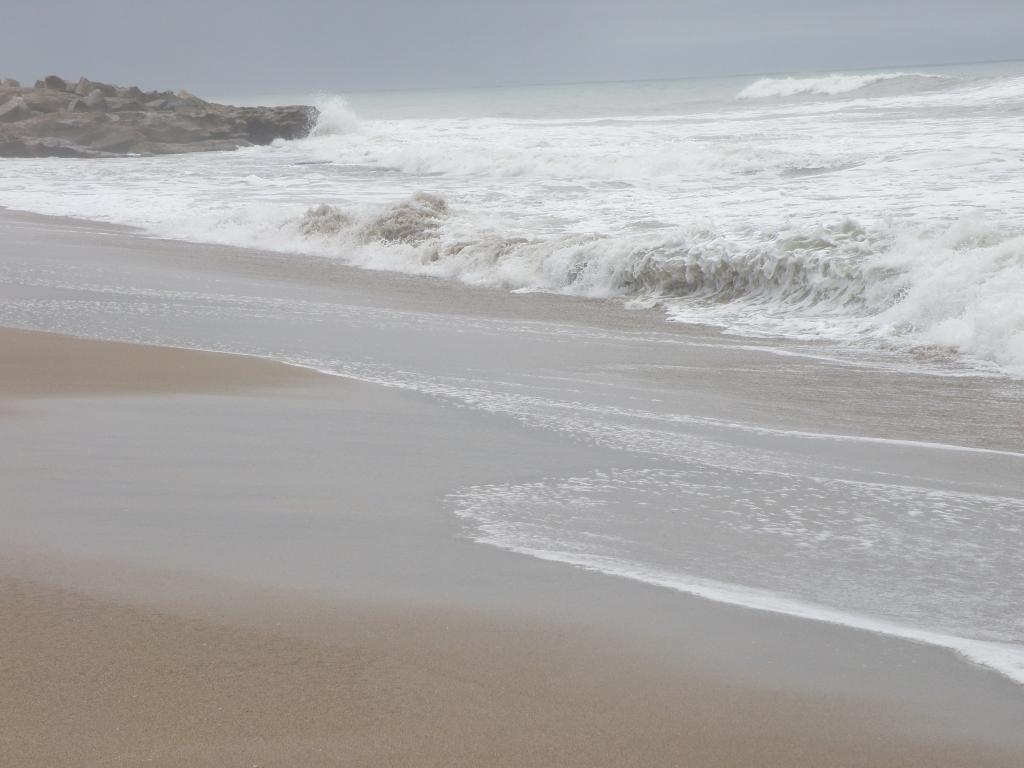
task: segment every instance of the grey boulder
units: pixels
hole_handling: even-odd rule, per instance
[[[14,122],[26,119],[31,116],[32,112],[28,106],[24,98],[20,96],[14,96],[0,106],[0,122]]]
[[[68,90],[68,85],[66,81],[55,75],[49,75],[41,81],[36,83],[36,87],[40,87],[40,82],[42,83],[42,88],[51,90],[66,91]]]
[[[100,90],[94,89],[86,96],[82,100],[86,107],[91,110],[100,111],[105,111],[107,107],[106,99]]]
[[[117,89],[115,86],[99,82],[89,80],[88,78],[82,77],[71,91],[79,96],[86,96],[90,93],[95,90],[99,91],[104,97],[112,97],[117,95]]]

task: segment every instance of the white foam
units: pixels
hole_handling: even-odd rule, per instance
[[[853,92],[882,82],[903,79],[922,81],[943,79],[941,75],[914,73],[895,72],[889,73],[855,74],[834,74],[812,77],[762,78],[745,87],[735,98],[746,99],[782,98],[800,95],[837,95]]]
[[[314,136],[333,136],[353,133],[359,130],[360,124],[359,118],[349,105],[346,99],[336,95],[320,95],[314,103],[318,111],[318,116],[311,133]]]
[[[832,340],[846,345],[895,347],[944,361],[965,359],[978,371],[1024,375],[1024,329],[1021,255],[1024,214],[1024,137],[1012,108],[1024,78],[1003,65],[982,77],[896,72],[764,79],[743,89],[751,93],[858,93],[857,99],[772,101],[734,97],[739,85],[675,84],[598,86],[538,95],[548,117],[465,116],[359,120],[343,98],[319,96],[320,118],[310,138],[224,153],[79,162],[58,159],[0,160],[0,204],[27,210],[137,225],[156,235],[325,256],[363,267],[426,274],[509,290],[546,291],[665,304],[671,319],[717,325],[736,333]],[[473,101],[459,92],[435,96],[451,110]],[[412,203],[419,192],[443,199],[445,212]],[[304,217],[324,205],[335,212],[333,223]],[[557,94],[577,100],[559,112]]]
[[[1013,539],[1019,532],[1020,499],[938,491],[932,488],[822,478],[784,467],[767,472],[735,466],[723,453],[710,463],[638,470],[597,470],[585,476],[551,479],[529,483],[470,486],[447,496],[450,509],[467,524],[468,538],[506,550],[671,589],[718,602],[864,630],[949,649],[1024,685],[1024,647],[1020,643],[1013,582],[1001,594],[975,581],[979,574],[1014,568],[1019,558]],[[736,582],[747,580],[770,587],[757,589]],[[685,572],[689,567],[704,572],[705,577]],[[821,581],[823,567],[833,576]]]
[[[671,318],[682,321],[712,322],[750,332],[876,342],[964,355],[1024,376],[1024,239],[1024,235],[1004,232],[979,220],[964,220],[935,231],[893,231],[887,227],[869,229],[849,220],[810,232],[763,233],[757,238],[737,242],[721,232],[685,228],[666,234],[609,237],[573,236],[522,241],[477,229],[474,220],[453,220],[446,205],[441,213],[402,202],[379,213],[369,223],[352,213],[352,227],[333,242],[320,238],[316,247],[363,266],[448,277],[469,283],[515,290],[545,290],[594,297],[652,297],[668,303]],[[382,234],[375,222],[402,215],[402,236]],[[289,247],[301,251],[308,246],[295,241]]]
[[[716,602],[842,626],[889,636],[950,650],[975,663],[993,670],[1024,686],[1024,648],[1016,645],[971,639],[914,627],[882,619],[858,615],[768,592],[720,582],[652,569],[642,564],[571,552],[513,546],[485,534],[474,537],[478,541],[545,560],[559,562],[594,571],[670,589]]]

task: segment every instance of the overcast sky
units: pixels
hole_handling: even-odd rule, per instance
[[[1024,0],[674,0],[523,0],[504,2],[481,0],[292,0],[288,2],[265,0],[0,0],[0,74],[30,82],[47,73],[142,85],[148,88],[186,88],[202,94],[247,94],[616,80],[848,68],[1024,58]]]

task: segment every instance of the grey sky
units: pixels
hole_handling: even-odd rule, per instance
[[[632,79],[829,69],[1024,58],[1024,0],[887,0],[589,0],[525,0],[502,2],[459,0],[357,0],[272,2],[268,0],[70,0],[0,0],[0,75],[31,81],[50,72],[158,88],[186,88],[206,94],[234,94]]]

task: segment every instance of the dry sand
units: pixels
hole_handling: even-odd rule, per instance
[[[1021,766],[1024,755],[981,746],[910,737],[894,713],[874,701],[799,694],[725,682],[699,669],[681,669],[554,618],[542,624],[517,617],[445,607],[442,599],[426,604],[307,599],[241,590],[237,599],[160,602],[111,598],[43,583],[27,573],[0,578],[0,766],[44,766],[623,766]],[[211,392],[240,393],[250,386],[297,386],[316,377],[282,366],[246,358],[83,341],[35,333],[1,331],[0,400],[17,404],[17,398]],[[112,563],[103,567],[129,582],[137,577],[130,569]]]

